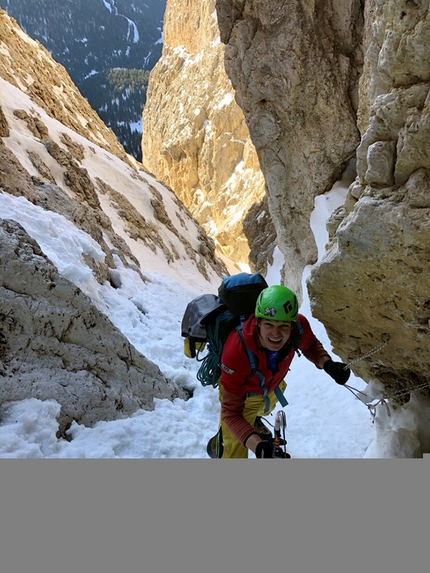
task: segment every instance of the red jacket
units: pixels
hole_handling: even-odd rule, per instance
[[[242,413],[245,400],[248,394],[263,394],[258,374],[251,375],[251,366],[249,358],[241,342],[237,331],[232,331],[226,340],[221,357],[222,369],[221,377],[222,393],[221,410],[223,419],[235,437],[243,443],[250,434],[254,432],[254,428],[243,418]],[[257,330],[257,320],[253,315],[243,323],[244,340],[248,349],[252,351],[256,359],[256,367],[260,373],[264,375],[267,392],[272,392],[285,378],[295,354],[295,348],[292,343],[294,332],[282,351],[285,356],[279,361],[277,371],[273,372],[268,368],[266,350],[259,345]],[[320,368],[319,363],[323,357],[329,357],[329,355],[313,332],[308,321],[303,315],[299,314],[298,319],[302,329],[298,348],[306,358]]]

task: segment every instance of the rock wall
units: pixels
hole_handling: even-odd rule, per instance
[[[110,320],[96,309],[89,298],[72,283],[60,275],[35,242],[17,222],[0,219],[0,242],[2,246],[0,254],[0,404],[34,397],[42,400],[55,399],[62,406],[58,419],[60,436],[66,437],[65,431],[73,420],[88,426],[99,420],[110,420],[128,416],[140,408],[151,409],[153,397],[164,398],[185,397],[186,393],[174,384],[169,384],[156,365],[137,352]]]
[[[384,349],[354,366],[354,371],[365,380],[378,380],[384,384],[386,394],[399,402],[407,401],[411,390],[428,392],[430,381],[428,366],[430,359],[430,131],[430,21],[428,1],[387,0],[375,2],[373,7],[372,34],[366,47],[366,65],[360,86],[360,116],[363,132],[357,151],[357,179],[350,187],[346,203],[330,220],[331,243],[321,264],[313,271],[308,285],[312,298],[313,312],[326,326],[336,351],[347,360],[369,352],[383,340],[389,340]]]
[[[268,206],[275,228],[279,247],[285,258],[283,281],[301,295],[301,277],[304,266],[317,262],[317,250],[309,222],[316,196],[327,191],[340,176],[349,160],[354,156],[359,140],[356,118],[358,81],[363,64],[362,45],[363,17],[360,0],[350,0],[340,3],[328,0],[318,2],[290,0],[279,2],[272,0],[217,0],[216,4],[221,40],[226,44],[225,55],[226,69],[236,92],[236,98],[245,115],[251,138],[256,148],[267,187]]]
[[[249,246],[242,227],[242,221],[253,204],[262,200],[264,195],[264,180],[260,170],[258,159],[242,111],[235,101],[233,88],[224,68],[224,45],[220,42],[214,0],[168,0],[164,20],[162,57],[151,72],[146,103],[143,113],[142,162],[147,170],[170,187],[214,240],[219,251],[239,263],[249,263]]]

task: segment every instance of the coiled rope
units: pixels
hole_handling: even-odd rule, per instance
[[[196,375],[197,380],[204,386],[212,385],[215,389],[218,385],[218,382],[221,374],[220,359],[223,346],[220,335],[220,316],[218,316],[213,323],[208,324],[206,328],[207,348],[208,354],[201,359],[197,356],[197,360],[202,362]]]

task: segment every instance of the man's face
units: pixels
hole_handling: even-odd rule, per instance
[[[263,347],[269,350],[278,351],[283,347],[290,337],[294,323],[290,322],[273,321],[271,320],[261,319],[259,322],[259,333],[260,341]]]

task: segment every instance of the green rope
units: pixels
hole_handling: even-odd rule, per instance
[[[197,380],[204,386],[212,385],[215,389],[218,385],[219,379],[221,374],[220,361],[223,344],[221,340],[220,334],[219,320],[221,315],[219,315],[214,322],[208,325],[206,330],[207,338],[207,354],[201,361],[202,363],[196,375]],[[198,355],[197,358],[199,360]]]

